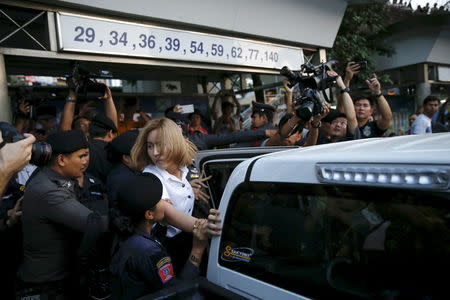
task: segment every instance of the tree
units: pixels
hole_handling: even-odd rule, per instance
[[[355,78],[357,82],[368,78],[375,70],[375,55],[390,56],[394,53],[394,49],[390,46],[380,42],[379,36],[386,33],[387,22],[390,11],[389,5],[381,4],[368,4],[364,5],[357,5],[349,6],[346,11],[340,27],[333,47],[329,53],[329,58],[338,60],[342,71],[348,61],[368,61],[367,69],[361,72],[359,78]],[[388,76],[383,76],[380,80],[389,81]]]

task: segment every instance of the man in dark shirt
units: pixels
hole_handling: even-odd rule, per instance
[[[61,296],[65,299],[77,299],[77,289],[73,285],[75,281],[69,277],[76,261],[72,238],[74,232],[86,233],[96,231],[105,231],[107,227],[107,218],[93,212],[78,201],[75,190],[76,178],[82,176],[87,167],[89,159],[89,145],[83,132],[79,130],[72,130],[51,134],[46,140],[52,147],[53,153],[49,164],[33,176],[30,180],[25,191],[22,206],[23,214],[22,218],[24,249],[24,258],[23,263],[19,271],[18,296],[23,297],[42,297],[39,299],[47,299],[48,295]]]
[[[391,124],[392,116],[392,111],[381,90],[381,85],[377,78],[376,74],[373,74],[373,78],[366,80],[366,82],[373,95],[362,95],[353,97],[356,116],[361,136],[361,138],[380,137],[388,130]],[[346,70],[346,75],[344,79],[344,83],[348,89],[350,86],[350,82],[354,75],[358,73],[360,69],[359,65],[353,62],[348,62]],[[377,103],[377,116],[376,120],[373,120],[374,104]],[[344,111],[338,105],[338,110],[342,112]]]
[[[112,163],[107,158],[107,146],[117,135],[117,128],[111,119],[104,115],[99,113],[92,120],[89,128],[89,132],[91,140],[90,147],[90,158],[89,165],[87,169],[88,173],[100,179],[105,184],[106,179],[113,167]]]

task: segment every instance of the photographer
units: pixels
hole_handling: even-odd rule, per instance
[[[231,88],[230,90],[222,90],[217,93],[214,99],[212,108],[212,112],[213,120],[216,121],[213,132],[216,134],[224,133],[228,133],[237,131],[241,129],[240,122],[240,118],[241,108],[240,104],[237,100],[234,92]],[[216,108],[219,97],[221,100],[221,107],[222,115],[218,118],[218,112]],[[236,107],[236,111],[234,114],[234,104],[226,100],[227,98],[231,98],[234,103]]]
[[[280,145],[282,140],[302,128],[312,119],[309,136],[304,144],[309,145],[314,145],[319,141],[318,143],[335,142],[347,137],[351,139],[359,137],[357,130],[357,123],[352,100],[349,94],[349,90],[345,85],[341,77],[335,72],[331,70],[326,70],[326,77],[320,80],[326,80],[328,85],[332,83],[330,79],[334,80],[336,86],[340,89],[341,96],[338,105],[344,108],[345,114],[335,115],[338,112],[330,113],[331,117],[336,124],[322,124],[322,118],[324,122],[327,114],[328,106],[327,102],[322,102],[320,109],[317,110],[316,104],[312,110],[303,104],[295,107],[296,114],[286,122],[283,126],[279,128],[279,133],[270,139],[266,145]],[[321,135],[326,135],[325,141],[322,141]],[[336,118],[345,119],[335,121]],[[315,109],[319,112],[314,114]],[[307,104],[308,102],[303,102]]]
[[[372,78],[366,81],[367,84],[373,95],[365,95],[355,96],[354,103],[355,111],[361,138],[380,137],[389,129],[392,119],[392,112],[388,103],[381,91],[381,86],[375,73]],[[348,62],[346,69],[346,75],[344,81],[347,88],[350,88],[350,82],[354,75],[359,73],[361,66],[354,62]],[[378,113],[377,120],[371,120],[374,110],[374,104],[377,103]],[[343,108],[338,105],[338,110],[344,112]]]
[[[6,143],[3,139],[1,130],[0,133],[0,196],[2,196],[5,189],[11,177],[17,172],[27,165],[31,158],[32,145],[35,140],[34,136],[29,134],[25,134],[26,138],[17,142],[13,143]]]
[[[88,136],[89,119],[83,115],[75,116],[75,113],[77,101],[77,96],[78,96],[76,91],[77,87],[72,77],[67,78],[67,83],[69,87],[69,94],[66,98],[66,102],[62,112],[60,126],[60,130],[64,131],[66,130],[77,129],[82,130]],[[98,99],[104,101],[105,115],[112,120],[117,128],[118,123],[117,112],[111,91],[107,85],[102,83],[97,83],[104,86],[104,92],[103,96],[99,96]]]

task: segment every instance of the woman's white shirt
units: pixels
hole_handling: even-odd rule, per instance
[[[191,216],[194,204],[194,192],[191,186],[186,177],[188,173],[188,167],[181,167],[181,180],[175,176],[169,173],[165,170],[158,167],[154,165],[149,165],[144,168],[143,173],[151,173],[158,177],[161,181],[163,186],[163,190],[162,199],[170,199],[172,202],[175,209],[180,212],[184,213]],[[171,238],[182,231],[172,226],[168,226],[167,237]]]

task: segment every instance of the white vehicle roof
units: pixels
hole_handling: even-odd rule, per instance
[[[343,166],[362,165],[360,166],[379,165],[388,168],[398,166],[421,167],[443,166],[450,167],[450,133],[414,135],[386,138],[375,138],[328,144],[279,152],[262,156],[246,162],[242,166],[250,169],[250,174],[246,171],[247,180],[254,181],[317,183],[316,168],[317,164],[331,164]]]

